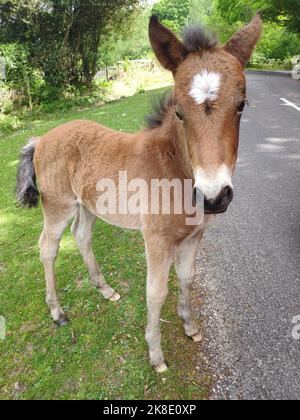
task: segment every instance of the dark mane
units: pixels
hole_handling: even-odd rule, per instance
[[[192,25],[187,27],[183,30],[183,42],[185,47],[188,51],[190,53],[196,52],[204,49],[208,50],[213,49],[217,46],[218,40],[216,34],[207,28],[202,26],[196,25]]]
[[[172,104],[172,96],[171,92],[166,92],[160,97],[158,97],[154,98],[153,103],[153,111],[149,116],[148,114],[145,118],[146,125],[148,129],[154,129],[162,125],[162,123],[165,117],[168,110]]]

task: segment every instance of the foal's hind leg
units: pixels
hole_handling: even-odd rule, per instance
[[[59,327],[65,325],[69,322],[60,304],[57,296],[55,270],[54,267],[59,248],[59,245],[63,234],[68,224],[74,217],[76,210],[76,206],[72,205],[68,206],[65,202],[62,207],[56,207],[53,209],[44,203],[44,229],[40,238],[40,257],[45,269],[46,285],[46,301],[51,311],[52,318]]]
[[[199,328],[193,318],[192,313],[192,290],[196,268],[196,256],[202,236],[185,241],[178,249],[176,255],[176,269],[180,284],[180,294],[178,312],[184,323],[185,334],[196,342],[201,341],[202,337]]]
[[[105,298],[112,301],[117,301],[120,299],[120,295],[113,290],[109,285],[107,285],[102,274],[99,266],[96,261],[91,245],[92,241],[92,236],[94,225],[95,225],[96,217],[91,213],[85,207],[81,206],[79,208],[71,229],[85,263],[88,268],[92,284],[99,289]]]

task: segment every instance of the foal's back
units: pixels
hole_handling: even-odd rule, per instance
[[[98,180],[104,177],[115,179],[118,174],[118,167],[122,166],[130,156],[136,152],[137,144],[134,139],[134,135],[118,132],[91,121],[74,121],[55,128],[41,138],[37,144],[34,156],[34,164],[41,193],[44,198],[63,197],[79,197],[83,199],[88,193],[88,188],[94,188]]]

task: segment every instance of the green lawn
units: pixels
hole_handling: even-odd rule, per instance
[[[39,261],[38,240],[42,227],[42,216],[40,208],[30,211],[16,207],[13,194],[19,151],[31,135],[40,135],[61,123],[75,119],[91,119],[118,130],[135,131],[139,129],[151,103],[150,97],[154,93],[148,92],[97,108],[60,115],[45,116],[44,120],[32,122],[27,129],[0,140],[0,314],[7,319],[7,339],[0,341],[0,399],[205,399],[210,379],[196,370],[199,346],[185,337],[181,323],[176,313],[177,299],[177,283],[173,273],[170,282],[170,294],[162,316],[171,323],[162,324],[163,343],[166,359],[171,368],[162,376],[155,373],[148,364],[147,350],[144,338],[144,331],[146,322],[145,287],[146,270],[145,257],[142,236],[138,233],[114,228],[99,221],[95,229],[94,248],[108,282],[122,294],[122,300],[116,304],[105,301],[97,290],[90,286],[86,269],[69,232],[64,237],[56,267],[61,301],[71,320],[71,326],[56,330],[51,320],[45,301],[45,288],[42,268]]]

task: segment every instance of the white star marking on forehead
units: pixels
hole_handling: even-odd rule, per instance
[[[194,99],[197,104],[199,105],[207,101],[213,101],[217,99],[221,83],[221,75],[215,72],[211,72],[204,70],[198,74],[194,76],[192,83],[190,92],[190,96]]]

